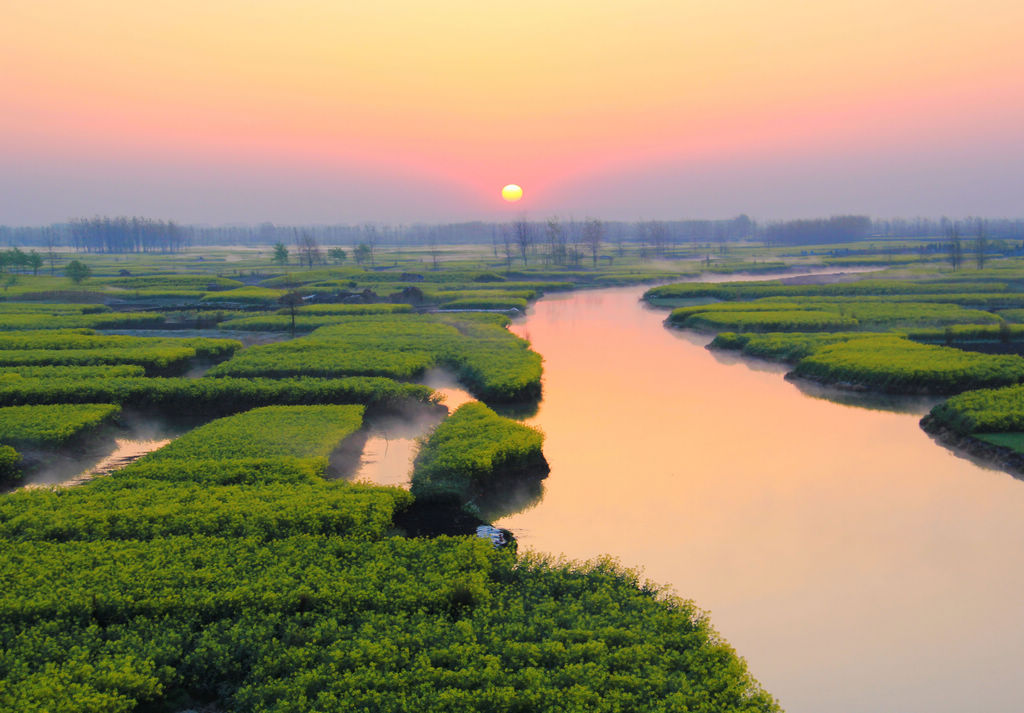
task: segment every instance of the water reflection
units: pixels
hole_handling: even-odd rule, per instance
[[[706,340],[663,328],[664,313],[648,311],[637,301],[644,288],[614,289],[554,296],[539,301],[512,329],[529,337],[545,360],[544,399],[530,423],[546,431],[545,454],[552,468],[539,504],[495,523],[517,533],[521,546],[580,559],[610,553],[710,610],[714,624],[748,661],[752,671],[791,713],[1019,711],[1024,705],[1017,668],[1024,649],[1024,486],[1007,474],[982,468],[937,446],[917,425],[926,403],[907,407],[869,401],[859,394],[806,394],[782,378],[786,366],[770,364],[762,370],[723,361],[703,346]]]
[[[359,456],[348,470],[353,480],[409,488],[413,461],[418,451],[421,438],[425,436],[445,418],[446,412],[442,409],[414,406],[401,414],[370,418],[364,432],[365,438]],[[475,399],[460,385],[452,374],[442,369],[431,369],[424,374],[421,383],[430,387],[443,397],[442,403],[450,412]]]

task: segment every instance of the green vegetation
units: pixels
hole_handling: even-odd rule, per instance
[[[411,401],[428,402],[432,392],[428,387],[412,384],[400,384],[388,379],[371,377],[353,377],[337,379],[300,378],[296,379],[176,378],[130,378],[0,379],[0,405],[59,403],[112,403],[149,409],[157,409],[171,413],[216,415],[233,413],[265,405],[360,404],[380,408],[392,408]]]
[[[477,396],[488,401],[515,401],[539,397],[541,369],[540,358],[526,343],[506,330],[507,317],[490,314],[415,315],[397,313],[359,316],[337,315],[318,317],[333,322],[308,336],[287,342],[250,348],[211,370],[209,376],[255,377],[375,375],[403,379],[413,378],[432,365],[449,366]]]
[[[266,540],[301,535],[335,535],[358,540],[377,540],[393,531],[392,516],[395,509],[406,506],[413,498],[401,489],[355,485],[341,482],[259,483],[238,487],[183,480],[146,483],[130,478],[125,483],[119,474],[87,488],[17,492],[0,499],[0,539],[12,541],[67,541],[140,540],[188,535],[199,535]],[[189,472],[191,461],[174,463],[179,473]]]
[[[795,364],[824,346],[854,339],[861,339],[879,336],[892,336],[882,333],[848,332],[816,333],[806,333],[794,332],[761,334],[720,332],[708,346],[713,349],[738,350],[747,355],[765,359]]]
[[[1024,432],[1024,384],[1005,388],[977,390],[959,394],[948,399],[933,408],[930,415],[935,421],[959,434],[1006,432]]]
[[[819,348],[798,363],[792,374],[828,383],[835,383],[893,393],[918,393],[949,394],[973,389],[1014,384],[1024,380],[1024,358],[1014,355],[990,355],[967,352],[953,348],[920,344],[894,336],[847,340]]]
[[[21,456],[13,447],[5,445],[0,445],[0,485],[9,485],[15,483],[22,477],[21,464]]]
[[[322,460],[325,467],[328,456],[343,440],[361,428],[364,407],[359,405],[317,405],[313,406],[274,406],[259,408],[212,422],[187,433],[166,446],[144,457],[141,462],[180,461],[186,462],[193,459],[226,460],[278,457]]]
[[[111,422],[120,412],[120,407],[112,404],[59,404],[4,407],[0,409],[0,442],[19,447],[61,447],[85,434]]]
[[[412,493],[417,497],[454,494],[467,503],[476,495],[493,488],[505,479],[547,475],[547,465],[542,454],[543,433],[498,415],[482,403],[464,404],[438,426],[423,444],[415,462],[412,480]]]

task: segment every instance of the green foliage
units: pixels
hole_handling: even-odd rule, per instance
[[[300,534],[329,534],[364,540],[379,539],[393,530],[392,517],[395,509],[408,505],[412,499],[407,491],[338,482],[304,483],[260,483],[242,487],[215,485],[204,482],[151,482],[129,481],[126,486],[21,491],[0,499],[0,538],[13,541],[44,540],[59,542],[78,540],[150,539],[183,535],[206,535],[228,537],[255,537],[263,540],[278,539]],[[112,476],[106,480],[117,481],[120,476]]]
[[[412,378],[427,368],[439,364],[453,368],[461,380],[480,398],[490,401],[513,401],[537,397],[540,391],[541,363],[539,355],[529,349],[529,344],[512,334],[505,327],[509,320],[501,315],[479,314],[425,315],[401,314],[371,314],[360,316],[331,315],[321,318],[334,322],[308,336],[288,342],[250,348],[210,371],[210,376],[298,376],[384,375],[402,379]]]
[[[436,428],[423,444],[416,459],[412,479],[412,493],[418,497],[427,495],[454,494],[467,503],[473,495],[493,486],[496,481],[521,475],[534,475],[540,469],[543,475],[548,471],[542,453],[543,434],[536,429],[525,426],[513,420],[499,416],[481,402],[471,402],[460,407]]]
[[[193,275],[175,273],[171,274],[157,274],[108,278],[102,280],[105,284],[130,290],[173,290],[202,291],[225,290],[243,287],[244,283],[236,280],[210,275]]]
[[[816,298],[791,302],[781,302],[770,299],[749,302],[723,303],[682,307],[672,310],[668,320],[673,325],[716,331],[723,329],[758,331],[830,331],[839,329],[893,327],[908,325],[938,325],[999,323],[999,317],[988,312],[966,308],[953,304],[880,301],[876,299],[848,299],[834,303]]]
[[[408,401],[428,402],[433,392],[427,387],[415,384],[400,384],[388,379],[372,377],[353,377],[338,379],[300,378],[296,379],[176,378],[153,377],[149,378],[130,378],[0,379],[0,405],[56,403],[115,403],[119,405],[161,410],[172,413],[217,415],[234,413],[265,405],[358,404],[381,408],[397,407]]]
[[[1004,388],[968,391],[949,398],[933,408],[930,414],[938,423],[961,434],[1004,432],[1024,432],[1024,386],[1017,385]]]
[[[1014,355],[991,355],[968,352],[953,348],[920,344],[897,337],[877,337],[862,339],[854,339],[820,347],[798,363],[793,373],[798,376],[824,382],[897,393],[919,393],[948,394],[973,389],[1014,384],[1024,379],[1024,358]]]
[[[673,310],[667,321],[672,325],[708,331],[732,330],[751,331],[827,331],[849,329],[857,326],[857,320],[851,317],[845,317],[836,312],[830,312],[814,310],[759,310],[753,311],[723,310],[692,312],[689,307]]]
[[[285,291],[252,286],[246,286],[234,289],[207,293],[201,301],[207,303],[233,303],[267,305],[276,304]]]
[[[397,304],[376,303],[372,304],[320,304],[306,305],[299,308],[297,312],[303,315],[339,315],[346,316],[376,314],[407,313],[412,311],[412,306],[405,304]]]
[[[113,349],[107,348],[85,349],[22,349],[0,350],[0,366],[93,366],[105,364],[126,364],[142,366],[149,373],[181,372],[196,355],[195,349],[183,347],[148,347]]]
[[[224,460],[285,457],[303,458],[325,458],[346,438],[361,428],[364,407],[360,405],[317,405],[313,406],[271,406],[256,409],[214,421],[191,431],[175,440],[170,444],[144,457],[143,462],[199,459]]]
[[[0,330],[63,330],[75,328],[113,329],[138,329],[159,328],[164,325],[165,315],[152,312],[131,312],[127,313],[102,312],[77,314],[71,313],[50,314],[36,313],[0,313]]]
[[[60,404],[56,405],[35,405],[6,407],[0,408],[0,442],[21,447],[60,447],[112,421],[120,412],[120,407],[112,404]]]
[[[198,535],[69,542],[25,541],[3,543],[0,575],[8,584],[0,593],[0,633],[6,643],[1,706],[30,712],[51,709],[54,691],[74,701],[98,701],[101,710],[129,710],[139,703],[181,691],[217,699],[226,710],[421,710],[640,711],[665,709],[755,713],[778,710],[772,700],[754,684],[742,663],[690,603],[660,596],[615,564],[557,565],[535,559],[515,560],[479,539],[362,539],[303,534],[266,541],[257,537],[213,537]]]
[[[8,485],[20,479],[22,475],[21,466],[21,456],[13,447],[5,445],[0,445],[0,484]]]
[[[984,293],[1003,292],[1008,286],[1001,282],[962,282],[954,280],[928,281],[874,280],[860,280],[855,282],[803,285],[790,285],[779,282],[689,283],[681,283],[659,286],[646,291],[644,298],[652,302],[709,297],[724,300],[748,300],[766,297],[862,296],[930,294],[979,292]]]
[[[64,275],[77,285],[92,275],[92,270],[85,264],[78,260],[72,260],[65,266]]]
[[[527,304],[527,300],[519,297],[510,297],[494,296],[492,297],[466,297],[443,302],[443,308],[449,310],[514,310],[525,311]]]
[[[125,364],[123,365],[84,366],[8,366],[0,367],[0,380],[14,375],[26,378],[83,378],[106,377],[140,377],[145,375],[145,370],[142,366]]]
[[[794,363],[812,354],[821,347],[854,339],[877,336],[891,336],[883,333],[849,332],[817,333],[804,333],[796,332],[759,334],[722,332],[710,343],[709,348],[728,350],[740,350],[744,354],[764,359]]]

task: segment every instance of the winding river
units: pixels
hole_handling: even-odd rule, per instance
[[[708,351],[706,337],[663,328],[664,314],[638,302],[644,288],[632,287],[554,295],[540,300],[512,328],[545,357],[543,402],[528,422],[544,430],[551,473],[536,503],[495,523],[516,532],[521,547],[583,559],[610,554],[707,609],[717,630],[746,658],[752,672],[790,713],[921,712],[993,713],[1024,709],[1019,666],[1024,657],[1024,482],[972,462],[935,443],[917,425],[930,404],[919,401],[872,402],[805,390],[783,379],[785,367]]]

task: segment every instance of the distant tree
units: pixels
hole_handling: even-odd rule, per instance
[[[596,269],[599,250],[604,236],[604,225],[600,220],[592,218],[588,218],[585,222],[582,235],[582,242],[589,248],[592,258],[594,266]]]
[[[322,253],[316,240],[310,233],[304,231],[301,235],[298,242],[300,254],[311,270],[315,262],[319,264],[323,259]]]
[[[959,224],[955,222],[950,223],[947,231],[947,235],[950,241],[949,246],[949,258],[953,271],[959,270],[962,264],[963,258],[963,247],[959,229]]]
[[[72,260],[65,266],[64,273],[74,284],[79,284],[92,275],[92,272],[90,268],[79,260]]]
[[[55,274],[55,270],[56,256],[54,248],[55,249],[57,237],[54,230],[52,229],[47,229],[46,236],[46,244],[51,276]]]
[[[366,245],[368,260],[371,266],[375,266],[375,251],[378,240],[378,232],[376,226],[369,224],[365,224],[362,230],[364,239],[362,245]]]
[[[368,243],[360,243],[354,248],[353,255],[356,263],[361,266],[368,262],[372,261],[372,249]]]
[[[548,253],[550,261],[554,264],[559,265],[565,265],[567,255],[565,230],[557,216],[548,218],[545,229],[548,246]]]
[[[291,324],[290,331],[293,338],[295,335],[295,322],[296,308],[303,304],[303,298],[299,292],[292,290],[279,297],[279,303],[288,307],[291,318]]]
[[[977,236],[975,242],[975,253],[977,269],[981,270],[984,269],[986,258],[986,253],[988,249],[987,230],[986,220],[979,218],[977,221]]]
[[[34,250],[29,252],[28,259],[28,263],[32,270],[34,275],[38,275],[39,268],[42,267],[44,261],[41,255]]]
[[[432,269],[436,271],[439,269],[439,263],[440,251],[438,243],[437,229],[432,229],[429,234],[428,239],[428,247],[432,260]]]
[[[513,254],[513,244],[512,231],[506,226],[502,226],[501,232],[506,265],[506,271],[510,270]]]
[[[328,249],[327,256],[337,264],[344,263],[347,259],[347,253],[341,246]]]
[[[528,262],[528,251],[533,243],[533,232],[532,227],[528,221],[524,217],[517,220],[513,223],[513,233],[515,241],[519,249],[520,255],[525,267]]]
[[[286,265],[289,260],[289,252],[286,246],[281,242],[276,242],[273,247],[273,262],[282,266]]]

